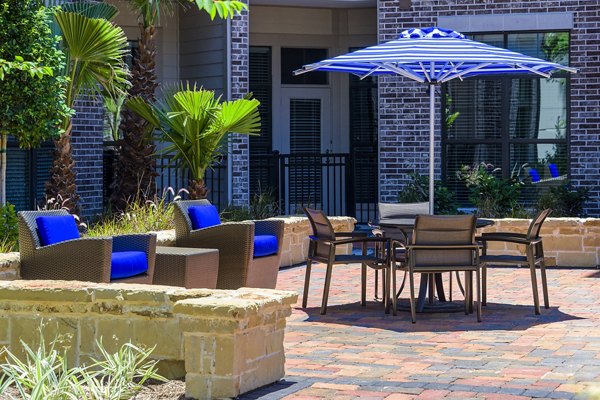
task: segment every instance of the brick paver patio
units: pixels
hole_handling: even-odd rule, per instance
[[[416,324],[411,324],[409,311],[399,311],[398,316],[385,315],[381,304],[371,300],[364,309],[360,304],[359,266],[334,266],[328,313],[324,316],[318,314],[323,285],[324,267],[316,264],[313,274],[308,309],[301,309],[299,301],[289,319],[285,340],[286,358],[286,377],[281,382],[245,395],[244,399],[403,399],[486,399],[575,398],[591,383],[600,381],[600,271],[579,269],[549,269],[550,308],[537,317],[533,312],[529,272],[524,268],[492,268],[488,275],[488,306],[483,309],[483,323],[477,323],[475,314],[454,313],[418,314]],[[305,266],[281,270],[277,288],[302,292]],[[369,272],[368,300],[373,298],[374,272]],[[455,286],[455,299],[463,299]]]

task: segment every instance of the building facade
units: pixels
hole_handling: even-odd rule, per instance
[[[343,74],[312,73],[294,77],[291,71],[311,62],[396,38],[403,29],[435,25],[456,30],[480,41],[567,64],[580,70],[577,75],[554,75],[551,79],[502,77],[454,82],[440,87],[436,112],[436,176],[457,193],[462,206],[468,207],[465,188],[455,177],[461,165],[492,164],[506,177],[517,174],[525,183],[524,197],[531,202],[542,189],[569,179],[574,185],[590,189],[591,201],[585,206],[589,216],[600,216],[600,6],[596,0],[392,0],[251,0],[249,10],[231,21],[212,21],[200,11],[179,9],[163,19],[158,31],[158,75],[164,87],[179,81],[195,82],[235,100],[250,91],[261,101],[262,131],[261,137],[232,136],[224,164],[214,172],[217,184],[211,189],[223,204],[245,205],[256,191],[274,190],[286,213],[293,213],[303,205],[319,206],[332,214],[353,214],[363,221],[374,218],[376,201],[395,202],[413,173],[427,174],[429,106],[426,87],[392,75],[362,80]],[[102,125],[98,106],[82,102],[74,132],[74,150],[84,211],[91,216],[101,211],[102,142],[98,127]],[[135,15],[127,9],[127,1],[109,0],[122,10],[116,22],[123,27],[134,48],[138,30]]]

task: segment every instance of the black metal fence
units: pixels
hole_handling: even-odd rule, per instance
[[[257,193],[272,193],[274,202],[278,203],[280,212],[285,215],[302,213],[302,207],[308,206],[321,209],[329,215],[339,215],[354,216],[360,223],[375,219],[377,199],[377,154],[354,155],[343,153],[309,154],[282,154],[274,152],[268,154],[254,155],[250,156],[250,187],[251,195]],[[187,170],[175,166],[172,156],[162,155],[156,157],[156,183],[158,194],[165,193],[168,199],[172,201],[173,195],[168,192],[168,188],[172,188],[176,195],[181,194],[184,199],[186,194],[178,193],[179,189],[188,187],[189,174]],[[223,157],[220,161],[207,171],[205,182],[209,192],[209,200],[221,210],[228,206],[227,157]],[[104,155],[104,200],[109,199],[115,153],[110,147],[106,147]]]

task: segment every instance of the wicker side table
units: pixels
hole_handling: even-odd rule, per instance
[[[181,286],[189,289],[194,288],[204,288],[215,289],[217,283],[219,260],[219,251],[215,249],[189,248],[157,246],[156,251],[156,258],[153,284],[173,286]]]

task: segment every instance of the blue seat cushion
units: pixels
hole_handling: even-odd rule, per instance
[[[69,240],[80,238],[79,232],[77,226],[74,216],[70,215],[58,216],[60,215],[54,215],[50,216],[40,216],[36,218],[36,223],[41,245],[45,246]]]
[[[193,206],[188,208],[188,214],[192,224],[192,229],[196,230],[197,229],[207,228],[208,227],[218,225],[221,223],[218,212],[217,208],[213,205],[202,205],[200,206]]]
[[[122,251],[118,252],[113,252],[111,258],[111,280],[131,277],[145,273],[148,269],[148,265],[146,253],[141,251]]]
[[[538,172],[536,169],[532,168],[529,171],[529,173],[531,177],[531,181],[534,182],[538,182],[540,181],[540,177]]]
[[[278,247],[278,242],[276,236],[272,235],[255,235],[254,240],[254,257],[260,257],[272,255],[277,253]]]

